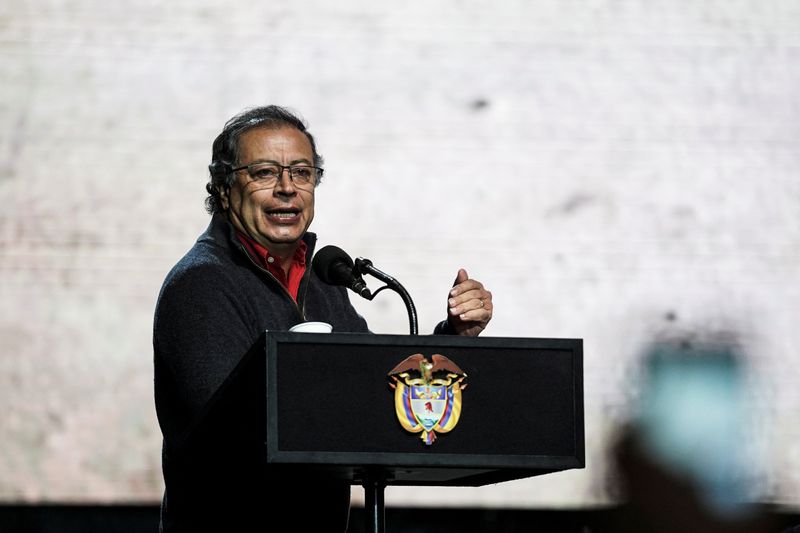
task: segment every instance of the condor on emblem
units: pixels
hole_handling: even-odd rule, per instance
[[[463,382],[467,375],[454,363],[443,355],[433,354],[430,362],[421,354],[414,354],[399,364],[389,373],[390,385],[394,390],[396,416],[404,429],[412,433],[422,432],[421,438],[426,445],[432,444],[436,438],[436,432],[443,433],[451,431],[457,424],[460,416],[462,403],[461,392],[467,385]]]

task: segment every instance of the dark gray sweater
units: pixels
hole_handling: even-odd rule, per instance
[[[302,321],[322,321],[332,324],[334,332],[368,332],[367,324],[351,305],[345,289],[325,284],[308,268],[301,283],[297,303],[274,277],[254,263],[244,250],[224,216],[214,215],[206,232],[167,275],[157,302],[153,333],[156,409],[164,438],[163,465],[166,488],[162,512],[163,531],[234,530],[247,524],[250,531],[265,531],[278,513],[304,513],[297,526],[305,529],[313,524],[299,525],[310,519],[317,520],[317,530],[344,531],[349,501],[349,485],[278,476],[268,471],[258,450],[230,449],[236,439],[222,435],[205,436],[200,447],[188,445],[197,422],[215,392],[231,373],[243,356],[265,330],[285,330]],[[308,233],[303,237],[308,246],[307,264],[310,265],[316,239],[314,234]]]

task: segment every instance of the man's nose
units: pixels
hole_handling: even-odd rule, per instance
[[[275,192],[281,194],[292,194],[296,193],[296,191],[292,176],[291,175],[291,171],[289,167],[283,167],[274,188]]]

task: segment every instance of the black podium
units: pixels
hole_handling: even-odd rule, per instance
[[[267,332],[241,363],[250,367],[246,374],[251,392],[260,395],[262,385],[265,405],[266,460],[270,467],[322,474],[364,486],[373,531],[383,531],[383,487],[390,485],[479,486],[585,466],[581,339],[554,339],[301,333]],[[389,372],[412,354],[443,354],[466,374],[462,384],[459,422],[447,433],[437,434],[434,443],[427,445],[418,435],[407,432],[398,420]]]
[[[479,486],[585,466],[581,340],[519,338],[267,332],[258,339],[215,393],[190,428],[167,449],[186,494],[184,501],[171,501],[174,509],[180,504],[192,512],[221,507],[240,508],[244,498],[251,509],[260,509],[270,497],[266,487],[277,480],[311,486],[317,483],[363,484],[372,532],[383,531],[383,489],[389,485]],[[445,356],[461,388],[457,424],[428,444],[401,424],[401,412],[406,412],[406,425],[417,417],[406,403],[398,408],[397,381],[389,375],[411,357],[433,359]]]

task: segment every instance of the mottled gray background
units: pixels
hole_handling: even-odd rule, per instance
[[[3,501],[156,501],[161,493],[160,437],[153,409],[150,331],[154,302],[163,277],[208,223],[202,205],[211,142],[229,116],[249,106],[272,102],[293,107],[308,120],[328,163],[325,183],[318,189],[316,229],[324,244],[335,243],[398,277],[415,297],[423,331],[444,317],[446,290],[461,265],[495,292],[496,316],[487,334],[503,336],[581,337],[585,340],[586,469],[478,489],[388,489],[387,504],[578,507],[608,503],[606,448],[636,395],[636,356],[651,336],[663,332],[736,330],[750,358],[754,422],[749,443],[761,464],[752,486],[754,499],[797,506],[800,487],[800,394],[797,346],[800,342],[800,178],[800,4],[793,0],[408,1],[272,2],[68,0],[7,0],[0,5],[0,267],[0,495]],[[405,312],[399,298],[383,293],[374,303],[355,302],[376,332],[405,333]]]

